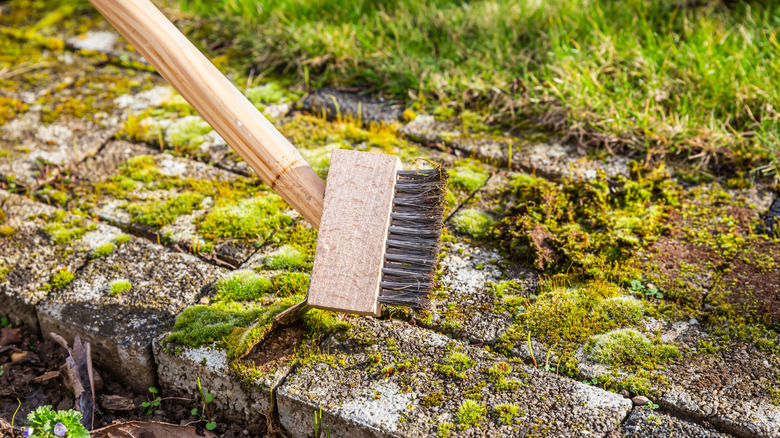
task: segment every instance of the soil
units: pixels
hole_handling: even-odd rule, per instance
[[[0,430],[0,437],[11,436],[10,425],[13,421],[16,436],[21,436],[21,429],[29,412],[40,406],[49,405],[56,410],[75,409],[75,398],[64,382],[59,372],[69,354],[61,346],[50,340],[43,340],[37,331],[21,326],[21,341],[10,344],[15,348],[0,352]],[[179,399],[171,400],[164,397],[160,405],[147,415],[148,408],[143,407],[142,403],[150,401],[152,393],[140,394],[123,384],[113,374],[95,367],[95,382],[97,405],[95,410],[94,429],[128,421],[153,421],[177,424],[192,423],[201,430],[204,424],[190,414],[193,408],[202,406],[200,400]],[[235,438],[268,437],[266,423],[248,425],[223,423],[217,419],[217,428],[213,431],[219,438]],[[12,353],[16,353],[17,361],[12,361]],[[119,408],[129,410],[111,410]]]
[[[244,359],[245,362],[251,363],[261,371],[267,371],[275,368],[286,359],[293,356],[296,350],[303,340],[306,333],[306,329],[300,320],[293,325],[277,327],[259,343],[254,346]]]

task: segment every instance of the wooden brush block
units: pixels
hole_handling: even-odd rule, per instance
[[[378,316],[381,312],[381,306],[377,301],[397,172],[400,168],[401,162],[396,156],[336,149],[332,152],[318,237],[308,296],[308,304],[317,308],[342,312]]]

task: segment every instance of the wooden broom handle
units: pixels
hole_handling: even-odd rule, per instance
[[[93,5],[198,112],[255,171],[260,177],[267,184],[317,229],[322,214],[325,184],[292,145],[149,0],[89,0]]]

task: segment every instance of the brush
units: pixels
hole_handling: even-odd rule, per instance
[[[182,96],[249,165],[263,181],[319,231],[307,299],[277,316],[277,322],[288,323],[298,318],[310,307],[366,315],[380,315],[382,304],[426,308],[429,304],[428,296],[432,288],[442,224],[443,204],[447,174],[439,167],[423,170],[401,170],[401,162],[396,156],[336,149],[332,154],[327,186],[290,143],[149,0],[89,0],[93,5]]]

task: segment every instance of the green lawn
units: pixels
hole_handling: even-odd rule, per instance
[[[484,115],[486,121],[522,128],[538,116],[567,115],[566,129],[582,129],[590,139],[620,139],[620,144],[638,152],[692,156],[695,163],[713,164],[715,159],[736,162],[744,169],[755,169],[763,163],[774,170],[780,156],[780,42],[780,5],[773,1],[738,3],[729,7],[716,0],[707,6],[673,7],[682,0],[520,0],[516,1],[372,0],[179,0],[180,8],[230,31],[236,60],[276,72],[282,72],[307,85],[359,85],[440,113],[470,109]]]

